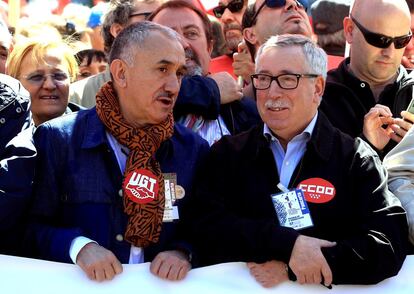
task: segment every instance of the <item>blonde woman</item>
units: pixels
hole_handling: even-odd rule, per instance
[[[68,103],[69,86],[76,76],[78,71],[78,67],[72,51],[63,41],[49,40],[44,41],[34,40],[30,40],[16,46],[10,55],[7,63],[6,70],[9,75],[19,80],[28,91],[31,97],[33,119],[36,126],[46,121],[60,116],[65,113],[79,110],[79,106],[72,103]]]

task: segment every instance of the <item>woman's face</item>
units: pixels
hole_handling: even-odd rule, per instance
[[[29,92],[31,96],[31,108],[34,121],[36,126],[46,121],[60,116],[65,112],[68,102],[70,79],[67,63],[61,58],[56,55],[49,52],[45,55],[42,63],[37,63],[32,60],[30,51],[23,59],[21,65],[19,79],[23,85]]]
[[[106,70],[107,64],[108,63],[103,60],[99,61],[96,57],[93,57],[92,61],[89,66],[88,64],[87,66],[87,58],[84,58],[82,62],[79,66],[79,73],[76,79],[76,81],[78,81],[97,74]]]

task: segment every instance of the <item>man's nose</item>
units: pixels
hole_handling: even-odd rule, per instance
[[[180,80],[175,73],[170,75],[165,85],[165,89],[166,91],[175,95],[179,92],[181,82],[181,78]]]
[[[286,3],[284,8],[286,11],[294,9],[294,10],[298,10],[299,7],[302,7],[302,3],[301,5],[297,0],[286,0]]]
[[[234,17],[232,12],[227,8],[226,8],[222,15],[221,20],[224,23],[228,23],[234,21]]]

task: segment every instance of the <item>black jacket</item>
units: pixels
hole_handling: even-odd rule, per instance
[[[322,249],[333,273],[334,284],[365,284],[376,283],[398,273],[405,258],[405,248],[407,236],[407,224],[405,212],[398,200],[387,188],[386,173],[378,157],[368,145],[359,138],[355,140],[335,129],[323,114],[319,113],[319,117],[304,156],[293,174],[289,187],[297,187],[303,180],[316,177],[329,181],[336,189],[336,195],[331,201],[320,204],[308,202],[314,226],[300,231],[279,226],[270,195],[281,191],[277,188],[279,178],[268,140],[263,135],[263,125],[233,137],[226,136],[213,146],[205,166],[196,182],[196,193],[191,208],[187,210],[185,216],[192,227],[192,232],[198,248],[201,265],[235,261],[249,261],[262,262],[276,259],[288,263],[296,239],[299,234],[338,242],[336,247]]]
[[[412,74],[408,74],[404,67],[400,65],[399,72],[396,82],[386,87],[379,97],[379,101],[376,102],[368,83],[360,80],[350,73],[347,68],[350,60],[348,57],[337,68],[328,72],[327,82],[320,109],[328,118],[334,126],[353,137],[362,136],[364,117],[373,106],[378,103],[389,107],[394,117],[400,117],[400,112],[406,109],[412,98],[412,87],[414,84],[414,78]],[[384,155],[396,145],[395,141],[390,141],[384,149],[383,152],[379,152],[381,157]]]
[[[255,101],[248,97],[244,97],[240,100],[237,100],[227,104],[220,105],[220,93],[217,85],[214,80],[208,77],[194,76],[183,80],[187,81],[185,88],[181,87],[180,94],[174,108],[174,117],[176,120],[183,116],[190,114],[199,115],[208,120],[215,120],[221,115],[230,134],[234,135],[247,130],[256,125],[261,121]]]

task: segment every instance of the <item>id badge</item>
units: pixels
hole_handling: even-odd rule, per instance
[[[166,173],[165,175],[164,173],[165,195],[165,205],[163,218],[163,222],[171,222],[179,219],[178,207],[174,205],[176,200],[176,195],[177,177],[175,173]]]
[[[304,229],[313,226],[313,222],[308,208],[306,200],[304,198],[304,192],[300,189],[297,189],[271,195],[272,200],[274,205],[279,222],[281,226],[288,227],[298,230]]]

